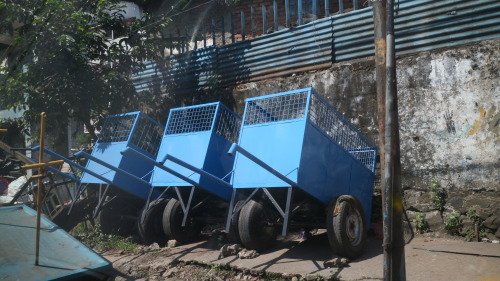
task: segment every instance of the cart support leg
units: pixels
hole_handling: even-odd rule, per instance
[[[151,188],[149,192],[145,207],[145,208],[141,215],[140,222],[142,224],[144,224],[145,216],[145,215],[150,208],[150,204],[152,195],[155,189],[157,189],[157,187],[151,187]],[[166,188],[165,188],[162,192],[157,198],[157,199],[162,197],[170,188],[170,186]]]
[[[83,192],[83,191],[87,186],[89,184],[82,185],[84,184],[79,183],[76,189],[76,193],[69,209],[67,214],[70,215],[71,212],[76,202]]]
[[[290,209],[292,192],[292,187],[288,187],[287,190],[287,195],[285,205],[285,210],[283,210],[272,195],[267,189],[268,188],[262,188],[264,192],[284,220],[282,230],[282,235],[285,236],[288,234],[288,225]]]
[[[285,211],[284,222],[282,230],[282,235],[285,236],[288,234],[288,227],[290,208],[292,196],[292,187],[289,187],[287,191],[287,197]]]
[[[237,192],[235,188],[232,192],[230,203],[228,209],[228,213],[226,223],[225,233],[229,233],[230,229],[230,223],[233,216],[234,201],[235,201],[236,196]]]
[[[190,194],[184,215],[182,223],[182,225],[180,226],[184,227],[186,223],[189,212],[191,206],[192,200],[194,193],[195,189],[194,185],[193,187],[192,185]]]
[[[232,210],[232,208],[229,209],[228,214],[229,214],[227,219],[226,226],[226,232],[227,234],[230,230],[230,222],[233,216],[239,212],[241,211],[241,210],[250,200],[256,193],[259,189],[260,188],[257,188],[252,191],[252,192],[236,210]],[[234,199],[236,195],[236,191],[235,189],[233,192]],[[234,205],[234,200],[232,197],[233,207]]]
[[[108,189],[110,185],[108,184],[107,183],[105,190],[104,188],[104,192],[102,192],[102,186],[100,183],[99,190],[99,197],[98,206],[97,204],[95,211],[94,209],[93,219],[95,219],[100,210],[103,205],[105,197],[107,193]]]
[[[194,193],[194,191],[195,187],[193,186],[192,185],[187,205],[185,204],[181,194],[178,187],[174,187],[176,192],[184,214],[183,220],[181,226],[184,227],[189,213],[189,209],[191,204]]]

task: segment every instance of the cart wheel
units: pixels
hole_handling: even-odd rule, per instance
[[[240,212],[236,214],[231,218],[230,227],[230,232],[226,234],[229,243],[234,244],[242,244],[239,234],[238,226],[239,216],[241,212],[241,209]],[[235,210],[240,207],[243,204],[244,200],[240,200],[236,202],[236,203],[233,210]]]
[[[139,235],[143,243],[148,245],[152,243],[156,242],[161,245],[167,244],[167,237],[163,231],[162,222],[162,214],[169,199],[164,198],[160,198],[153,201],[149,204],[150,208],[146,211],[146,206],[142,209],[141,214],[137,222],[138,224]],[[143,223],[140,222],[143,215],[144,217]]]
[[[121,198],[116,198],[108,203],[104,205],[97,215],[96,219],[96,223],[100,225],[102,232],[106,234],[116,234],[121,236],[125,236],[130,235],[133,231],[136,225],[137,213],[139,209],[133,202],[129,202]]]
[[[361,255],[366,239],[366,233],[364,213],[360,204],[356,199],[351,198],[339,201],[335,200],[330,204],[330,206],[327,217],[328,238],[330,245],[335,253],[341,256],[345,256],[354,259]]]
[[[239,236],[244,247],[251,250],[262,251],[267,249],[273,246],[276,240],[277,230],[275,226],[268,223],[275,222],[276,215],[275,217],[271,209],[265,207],[260,203],[253,200],[250,200],[241,210],[238,223]]]
[[[188,218],[184,227],[181,226],[184,214],[180,203],[177,199],[171,198],[168,202],[165,207],[163,214],[162,220],[163,226],[163,230],[166,235],[168,239],[172,239],[176,240],[181,243],[189,242],[193,240],[198,236],[200,229],[199,225],[189,217]]]

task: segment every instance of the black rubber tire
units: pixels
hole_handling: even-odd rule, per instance
[[[250,250],[263,251],[272,247],[276,243],[277,229],[275,226],[269,226],[268,223],[275,222],[276,216],[273,209],[267,208],[257,201],[251,200],[242,208],[239,216],[238,227],[239,234],[243,247]]]
[[[232,217],[230,224],[230,232],[225,234],[230,244],[242,244],[239,234],[239,229],[238,225],[239,217],[241,210],[240,211]],[[234,211],[242,205],[244,201],[240,200],[241,201],[237,201],[233,209]]]
[[[131,234],[134,230],[136,226],[136,220],[128,218],[124,218],[124,216],[137,216],[137,212],[135,206],[129,206],[128,201],[124,199],[120,198],[116,198],[102,206],[95,220],[97,224],[99,224],[101,229],[104,234],[111,234],[123,236],[127,236]]]
[[[165,198],[161,198],[153,201],[149,204],[150,208],[146,211],[146,206],[142,209],[141,214],[137,222],[138,226],[139,235],[143,243],[147,245],[157,242],[160,245],[165,245],[168,239],[163,230],[162,221],[162,216],[166,205],[169,200]],[[142,216],[144,216],[143,222],[141,223]]]
[[[175,240],[181,243],[185,243],[193,241],[198,236],[200,231],[200,227],[198,223],[197,223],[189,217],[188,218],[184,227],[181,226],[184,214],[180,203],[177,199],[171,198],[168,202],[165,207],[162,218],[163,229],[168,239]]]
[[[359,202],[354,199],[344,199],[337,202],[337,200],[332,201],[328,209],[327,220],[327,232],[330,245],[335,254],[353,259],[357,258],[362,254],[366,240],[367,232],[363,209]],[[337,203],[337,211],[334,210]]]

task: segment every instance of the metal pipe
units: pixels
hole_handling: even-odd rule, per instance
[[[169,160],[188,169],[201,175],[215,182],[230,188],[232,188],[232,186],[230,183],[226,182],[219,178],[203,170],[193,166],[190,164],[182,160],[171,155],[167,154],[164,158],[165,160]],[[164,160],[163,163],[165,162]]]
[[[290,24],[290,13],[289,4],[289,0],[285,0],[285,12],[286,24],[286,28],[290,28],[291,27]]]
[[[384,280],[406,281],[403,222],[403,213],[400,158],[399,131],[397,85],[394,28],[394,0],[387,0],[386,13],[386,107],[385,154],[384,191],[385,195],[383,204],[384,216]]]
[[[245,17],[243,9],[241,11],[241,31],[242,39],[244,42],[245,38]]]
[[[221,27],[222,41],[222,45],[226,45],[225,34],[225,23],[224,16],[222,16],[221,19]]]
[[[213,18],[211,22],[212,36],[213,44],[211,45],[216,46],[216,28],[215,21]]]
[[[257,36],[256,35],[256,26],[255,13],[255,9],[253,5],[250,10],[250,14],[251,28],[251,32],[253,37]]]
[[[51,161],[44,163],[38,163],[21,166],[21,169],[28,170],[28,169],[45,168],[49,166],[56,165],[60,165],[64,163],[64,161],[62,160],[54,160],[56,161]]]
[[[133,149],[129,147],[125,149],[125,150],[120,153],[125,154],[129,152],[133,153],[134,155],[159,168],[179,178],[180,179],[185,181],[189,183],[194,186],[198,186],[198,183],[187,177],[163,165],[162,162],[157,162],[154,160]]]
[[[233,143],[228,151],[228,156],[232,156],[237,152],[241,153],[243,155],[275,176],[282,180],[288,184],[293,187],[298,187],[297,183],[296,183],[267,164],[249,152],[240,146],[235,143]]]
[[[234,24],[234,17],[232,13],[230,15],[230,25],[231,39],[232,43],[235,43],[235,39]]]
[[[279,26],[278,17],[278,7],[277,0],[274,0],[273,3],[273,12],[274,28],[274,32],[278,31],[278,24]]]
[[[150,183],[145,181],[142,179],[132,174],[109,164],[85,152],[81,151],[75,153],[75,156],[80,157],[84,157],[89,159],[116,172],[126,176],[132,179],[137,181],[142,184],[149,186],[150,186]]]
[[[316,20],[318,17],[317,4],[317,0],[312,0],[312,8],[313,16],[313,20]]]
[[[386,61],[386,0],[372,0],[373,4],[374,28],[374,36],[375,54],[374,58],[375,62],[375,73],[377,84],[376,83],[377,93],[377,115],[379,134],[379,151],[380,159],[381,175],[384,175],[385,165],[385,148],[385,111],[386,113],[385,103],[386,93],[385,95],[386,73],[385,65]],[[384,186],[383,177],[381,185]]]
[[[40,236],[41,212],[41,202],[42,204],[41,198],[42,180],[41,176],[43,172],[43,168],[39,166],[38,170],[37,187],[37,201],[36,205],[37,209],[36,237],[36,246],[35,261],[35,265],[38,266],[39,264]],[[46,113],[42,111],[41,115],[40,124],[40,147],[44,147],[45,123]],[[39,163],[43,163],[44,154],[42,149],[39,154]]]
[[[63,160],[71,166],[72,166],[101,180],[109,184],[112,184],[112,182],[98,174],[93,172],[78,164],[50,150],[43,148],[44,152],[50,155]],[[32,151],[36,151],[40,149],[40,146],[36,146],[32,148]]]
[[[298,25],[303,25],[303,13],[302,0],[298,0]]]
[[[262,23],[263,29],[263,34],[267,34],[267,17],[266,6],[264,5],[263,4],[261,8],[262,10],[262,17],[263,25]]]

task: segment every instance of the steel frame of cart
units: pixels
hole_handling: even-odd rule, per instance
[[[233,188],[226,224],[226,232],[237,231],[243,246],[250,249],[263,250],[272,246],[277,234],[277,226],[282,226],[282,235],[286,235],[290,227],[300,227],[305,229],[328,228],[329,242],[336,253],[354,258],[360,255],[365,241],[367,228],[370,221],[376,153],[376,147],[311,87],[277,94],[247,99],[238,144],[233,144],[228,153],[235,156],[234,167],[231,180]]]
[[[124,209],[133,216],[135,212],[132,207],[138,208],[148,197],[150,186],[149,182],[153,166],[133,155],[123,155],[119,153],[129,147],[133,148],[145,158],[155,159],[159,148],[164,127],[148,116],[140,112],[127,113],[108,116],[106,119],[98,139],[94,146],[91,154],[82,151],[75,153],[75,156],[89,159],[85,167],[52,151],[45,149],[46,153],[56,158],[63,160],[71,166],[82,172],[81,178],[70,176],[77,184],[76,199],[80,196],[88,186],[98,186],[98,202],[93,214],[95,218],[99,216],[105,216],[100,210],[110,211],[121,217],[124,216],[131,217],[126,214],[120,214]],[[109,224],[101,226],[113,225],[121,220],[108,219]],[[52,171],[65,176],[65,174],[51,169]],[[40,147],[33,147],[34,152]],[[110,186],[117,187],[110,190]],[[111,228],[108,232],[114,232]],[[104,204],[108,207],[103,209]],[[71,212],[73,205],[69,211]]]
[[[232,189],[228,179],[233,167],[234,158],[227,155],[227,151],[237,138],[242,118],[218,101],[213,103],[171,109],[156,161],[144,157],[133,148],[128,148],[121,153],[125,155],[132,154],[143,159],[154,166],[151,181],[151,192],[148,197],[146,206],[153,205],[158,200],[158,196],[154,196],[152,192],[160,192],[160,196],[165,194],[170,198],[166,204],[162,217],[163,230],[169,239],[174,239],[180,242],[186,242],[193,239],[198,232],[201,223],[207,223],[213,220],[224,221],[228,204],[231,197]]]

